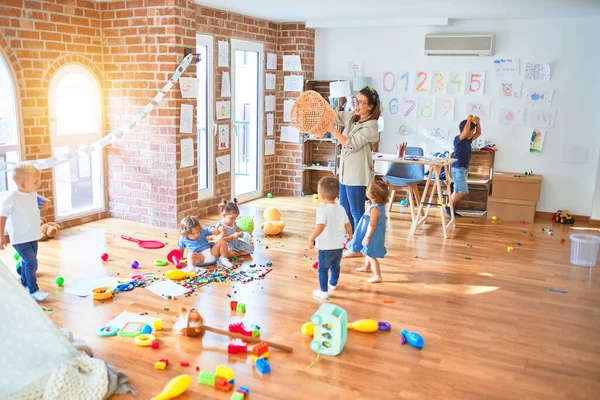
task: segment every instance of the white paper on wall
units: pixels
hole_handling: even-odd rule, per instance
[[[527,124],[532,127],[553,128],[555,123],[556,111],[548,110],[543,110],[527,109]]]
[[[217,167],[217,173],[218,175],[229,172],[230,170],[230,165],[231,163],[230,158],[230,154],[229,154],[222,156],[215,159]]]
[[[284,102],[283,121],[286,122],[290,122],[291,120],[291,110],[295,102],[295,100],[291,99],[285,99]]]
[[[284,76],[284,91],[297,92],[301,92],[303,91],[304,83],[304,77],[301,75],[286,75],[288,76]]]
[[[218,67],[229,67],[229,43],[225,41],[219,41],[218,44]]]
[[[434,71],[433,74],[432,85],[431,90],[431,94],[440,95],[446,94],[448,85],[448,81],[449,73],[447,72]]]
[[[223,72],[222,74],[221,87],[221,97],[225,98],[227,97],[231,97],[231,91],[230,76],[229,72]]]
[[[549,63],[539,63],[527,62],[525,67],[524,80],[533,80],[550,81],[551,77],[551,68]]]
[[[489,119],[490,115],[490,102],[482,102],[472,101],[466,103],[466,111],[467,115],[471,114],[481,118],[482,119]]]
[[[499,125],[518,126],[522,126],[524,122],[524,108],[511,108],[508,107],[504,108],[500,108],[499,115]]]
[[[181,157],[180,168],[185,168],[194,166],[194,150],[193,139],[183,139],[180,141],[181,151]]]
[[[302,70],[301,64],[301,60],[299,55],[284,55],[283,58],[283,71],[290,71],[301,72]]]
[[[229,125],[218,125],[218,144],[219,142],[218,149],[221,150],[225,150],[229,149],[230,138],[229,131]]]
[[[452,121],[454,120],[455,98],[451,97],[437,97],[436,99],[437,103],[436,108],[436,120]]]
[[[274,134],[274,116],[272,113],[268,113],[267,116],[267,136],[273,136]]]
[[[465,88],[467,94],[472,95],[483,95],[485,86],[485,71],[479,71],[475,72],[469,72],[467,76],[467,80]]]
[[[230,101],[219,101],[217,102],[216,103],[216,108],[217,120],[226,119],[230,119]]]
[[[267,53],[267,64],[266,69],[269,70],[276,70],[277,68],[277,54],[275,53]]]
[[[521,94],[522,81],[517,79],[505,78],[501,78],[498,82],[499,93],[501,97],[516,98],[520,98]]]
[[[265,89],[268,90],[275,90],[276,86],[276,74],[270,73],[266,73],[265,80]]]
[[[186,104],[182,104],[180,108],[180,133],[192,133],[193,127],[193,105]]]
[[[265,111],[267,112],[271,112],[276,110],[276,96],[272,95],[269,95],[265,96]]]
[[[436,102],[435,97],[431,96],[419,97],[418,112],[418,119],[434,119],[436,114],[435,115]]]
[[[284,142],[298,143],[299,141],[299,130],[291,126],[282,126],[281,129],[281,141]]]
[[[200,85],[199,79],[193,78],[185,78],[183,77],[179,79],[180,90],[182,98],[197,98],[199,94],[199,83]]]
[[[275,140],[271,139],[267,139],[266,141],[265,139],[265,156],[274,155],[275,153]]]
[[[519,75],[519,58],[503,58],[499,59],[493,59],[493,71],[496,77],[515,77]]]
[[[553,89],[538,89],[532,88],[527,91],[525,98],[526,106],[533,108],[550,108],[552,103],[553,95]]]
[[[561,147],[561,161],[564,163],[587,164],[588,152],[588,147],[580,145],[572,144],[563,144]]]
[[[462,95],[465,93],[466,81],[466,72],[451,71],[449,76],[449,80],[448,85],[447,94],[452,95]]]

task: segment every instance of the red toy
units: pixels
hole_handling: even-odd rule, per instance
[[[318,261],[314,263],[313,266],[314,269],[318,269],[319,264]]]
[[[269,352],[269,349],[267,343],[263,342],[259,342],[252,350],[252,355],[258,357],[260,357]]]
[[[109,257],[109,256],[107,253],[103,253],[101,256],[101,258],[103,261],[107,261]]]
[[[237,307],[238,303],[237,301],[231,301],[230,303],[230,307],[231,311],[237,312],[235,311],[237,311]]]
[[[125,240],[133,242],[138,243],[138,244],[140,248],[151,249],[158,249],[164,247],[164,243],[158,241],[152,240],[141,240],[122,235],[121,238]]]
[[[252,337],[252,332],[247,330],[247,329],[242,322],[238,323],[234,323],[229,325],[229,332],[236,333],[240,334],[244,336]]]
[[[153,341],[151,344],[151,348],[154,349],[158,349],[159,347],[159,342],[157,341]]]
[[[215,389],[219,391],[228,392],[232,390],[233,386],[232,384],[228,383],[228,382],[225,377],[217,376],[215,380],[215,384],[214,385]]]
[[[189,362],[185,361],[181,361],[180,364],[180,366],[185,367],[189,367],[190,363],[189,365]]]
[[[180,250],[179,249],[175,249],[171,251],[170,251],[167,256],[167,260],[175,265],[177,269],[181,269],[182,267],[180,263],[181,257],[182,259],[182,254]]]
[[[241,340],[237,339],[233,341],[228,345],[228,353],[230,354],[234,354],[247,353],[247,343],[246,343]]]

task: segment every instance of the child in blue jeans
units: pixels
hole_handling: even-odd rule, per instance
[[[316,218],[316,226],[309,239],[309,248],[314,249],[315,241],[318,248],[318,268],[320,288],[312,292],[315,297],[326,299],[332,291],[336,289],[340,273],[340,267],[346,235],[352,240],[352,227],[346,212],[344,208],[335,202],[339,194],[339,182],[334,177],[323,177],[318,184],[318,196],[322,205],[317,209]],[[329,271],[332,271],[329,279]]]
[[[371,203],[369,208],[361,218],[356,229],[356,234],[353,241],[348,244],[349,247],[361,244],[362,248],[361,252],[365,257],[365,266],[356,270],[359,272],[373,272],[373,276],[367,280],[370,283],[377,283],[382,281],[379,259],[384,258],[387,252],[385,245],[386,221],[385,205],[390,195],[388,185],[382,181],[374,181],[367,189],[367,196]]]
[[[39,186],[41,173],[35,166],[28,164],[22,164],[15,167],[13,174],[13,179],[17,186],[17,190],[10,193],[3,204],[0,213],[0,249],[4,249],[8,245],[5,236],[5,227],[8,232],[11,243],[22,260],[20,272],[22,285],[28,288],[29,293],[36,301],[40,302],[48,299],[48,294],[39,289],[37,282],[36,275],[38,264],[37,260],[38,242],[42,235],[40,228],[40,205],[36,191]],[[48,200],[40,197],[42,203]]]

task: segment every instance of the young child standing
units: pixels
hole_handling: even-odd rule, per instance
[[[358,268],[357,272],[373,272],[373,276],[367,280],[370,283],[377,283],[382,281],[379,259],[384,257],[387,252],[385,246],[386,218],[385,207],[389,197],[389,187],[384,181],[374,181],[367,189],[367,198],[371,201],[371,205],[362,217],[356,230],[355,241],[361,240],[363,247],[361,252],[365,255],[365,263],[364,267]]]
[[[313,291],[313,296],[327,299],[330,292],[336,289],[340,273],[340,267],[346,235],[352,240],[352,226],[344,208],[335,202],[339,195],[339,182],[334,177],[323,177],[318,184],[318,196],[322,205],[317,209],[316,218],[316,226],[309,239],[309,248],[314,249],[315,241],[318,248],[318,268],[320,288]],[[327,277],[331,270],[331,278]]]
[[[222,220],[216,226],[220,233],[222,239],[227,243],[228,253],[227,257],[236,257],[248,255],[254,251],[254,245],[251,243],[247,243],[241,239],[244,235],[240,228],[236,225],[236,221],[240,214],[236,198],[230,202],[224,199],[221,208]]]
[[[38,241],[41,237],[40,222],[40,212],[38,204],[38,196],[36,192],[39,186],[41,173],[35,166],[28,164],[22,164],[15,167],[13,174],[13,179],[19,189],[10,193],[4,202],[0,214],[0,249],[4,249],[7,244],[5,237],[5,228],[7,228],[11,243],[22,260],[20,273],[22,285],[28,288],[30,294],[36,301],[41,302],[47,299],[49,295],[38,288],[36,276],[37,264]]]
[[[462,121],[459,126],[460,134],[454,138],[454,156],[457,160],[452,167],[452,176],[454,183],[454,188],[451,201],[455,209],[457,203],[468,194],[468,187],[467,183],[468,171],[470,163],[472,147],[472,141],[477,139],[481,134],[481,126],[480,119],[470,114],[467,119]],[[446,213],[451,216],[450,208],[447,204],[446,209]],[[456,211],[455,216],[460,216]]]
[[[211,263],[217,259],[220,264],[229,267],[233,265],[227,258],[227,246],[226,242],[222,240],[212,243],[208,241],[208,237],[212,235],[218,235],[220,232],[216,229],[212,229],[202,228],[199,220],[196,217],[190,216],[182,219],[180,223],[180,232],[181,236],[178,242],[178,247],[182,254],[187,250],[188,252],[186,269],[193,270],[196,265],[202,263]]]

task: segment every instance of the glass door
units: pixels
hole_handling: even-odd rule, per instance
[[[213,37],[204,35],[197,34],[197,51],[200,55],[201,59],[196,65],[197,77],[199,81],[199,92],[197,102],[197,137],[198,159],[198,199],[201,200],[213,197],[214,193],[214,157],[213,108],[212,104],[213,96]]]
[[[260,197],[262,193],[262,172],[263,168],[262,151],[263,130],[262,126],[263,114],[262,103],[263,93],[262,86],[263,64],[263,44],[231,39],[232,57],[232,116],[233,120],[232,139],[232,195],[241,201],[245,201]]]

